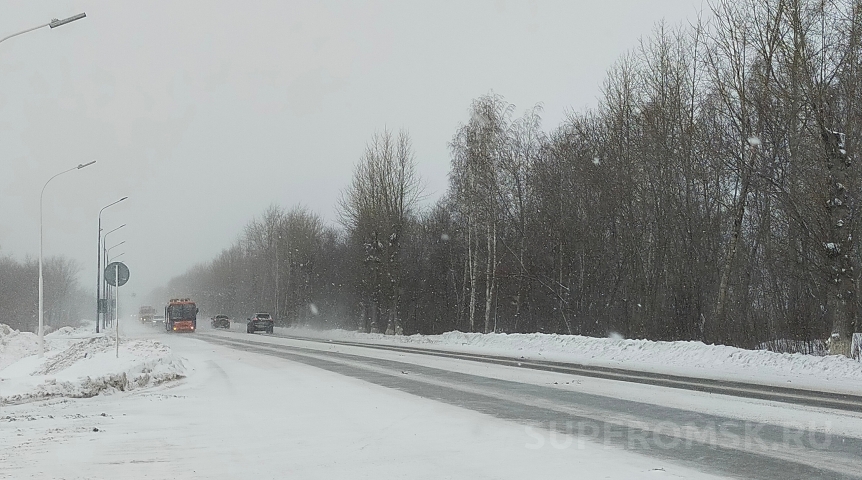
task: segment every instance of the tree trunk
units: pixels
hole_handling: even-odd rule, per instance
[[[474,244],[473,226],[472,221],[468,227],[468,258],[470,265],[470,291],[469,316],[470,332],[475,332],[475,320],[476,298],[476,278],[477,274],[476,269],[477,268],[475,256],[476,254]]]
[[[495,277],[494,272],[496,265],[496,225],[495,221],[492,228],[490,224],[487,229],[487,247],[488,251],[486,265],[486,289],[484,325],[484,333],[489,333],[491,330],[491,315],[495,285]]]
[[[713,327],[725,332],[725,338],[728,334],[728,329],[722,328],[724,323],[726,311],[727,295],[729,287],[729,278],[736,256],[744,218],[747,198],[751,179],[751,165],[753,165],[753,154],[751,154],[752,160],[743,163],[743,168],[741,180],[742,184],[734,215],[734,219],[728,251],[723,265],[719,288],[718,297],[714,319],[715,326]]]
[[[826,203],[830,223],[828,239],[824,246],[826,250],[827,265],[830,276],[827,288],[827,318],[832,327],[832,341],[830,345],[830,353],[848,355],[849,340],[853,327],[853,304],[855,300],[855,286],[853,278],[852,257],[853,253],[852,230],[852,219],[849,203],[848,188],[852,187],[848,173],[851,163],[846,153],[843,136],[836,132],[830,132],[823,129],[822,134],[826,149],[830,196]]]

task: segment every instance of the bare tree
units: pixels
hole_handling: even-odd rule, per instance
[[[470,113],[470,120],[459,128],[450,145],[453,156],[450,177],[455,204],[462,208],[461,215],[466,221],[468,233],[468,255],[466,261],[468,266],[470,299],[468,312],[471,331],[475,331],[475,315],[478,290],[478,270],[481,256],[483,252],[485,267],[484,292],[485,306],[483,331],[491,332],[491,320],[496,281],[498,234],[498,223],[500,215],[500,169],[510,141],[508,137],[514,106],[505,102],[499,95],[489,94],[474,101]],[[479,238],[480,234],[484,236],[484,246]]]
[[[415,161],[409,136],[405,131],[395,137],[387,130],[373,137],[355,170],[351,184],[343,191],[338,207],[341,224],[346,228],[350,237],[364,247],[364,263],[372,280],[365,285],[372,310],[371,329],[377,328],[377,313],[383,311],[388,313],[386,332],[391,334],[400,332],[402,328],[399,317],[400,301],[402,293],[401,249],[407,224],[414,212],[421,190],[420,182],[415,170]]]

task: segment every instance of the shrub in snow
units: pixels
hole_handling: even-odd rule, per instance
[[[759,350],[765,350],[777,353],[798,353],[810,355],[821,356],[828,355],[828,350],[826,342],[819,340],[803,340],[781,339],[775,339],[759,344],[756,349]]]

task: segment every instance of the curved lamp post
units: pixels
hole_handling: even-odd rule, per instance
[[[12,34],[0,39],[0,43],[11,38],[30,32],[41,28],[48,27],[52,29],[72,22],[86,17],[86,13],[81,13],[62,20],[54,19],[51,22],[26,29],[22,31]]]
[[[114,232],[126,226],[126,224],[123,224],[109,231],[102,236],[103,254],[103,260],[105,261],[105,265],[107,265],[108,264],[107,259],[107,250],[105,247],[107,244],[107,240],[109,235]]]
[[[84,164],[80,164],[75,167],[65,170],[50,177],[43,187],[40,194],[39,218],[40,224],[39,259],[39,275],[38,282],[39,304],[38,329],[38,336],[40,349],[39,352],[39,357],[43,356],[44,352],[44,337],[43,333],[44,327],[44,313],[43,290],[43,202],[44,192],[49,183],[55,178],[63,174],[78,170],[94,164],[96,160]]]
[[[102,259],[106,267],[108,265],[107,250],[106,248],[108,236],[112,233],[126,226],[126,224],[123,224],[109,231],[102,236]],[[104,297],[106,289],[106,283],[103,278],[102,284],[103,288],[103,298],[107,298]]]
[[[105,249],[105,270],[109,264],[108,259],[110,252],[113,248],[117,247],[126,243],[126,241],[124,240],[112,246]],[[107,282],[103,274],[103,284],[105,288],[105,293],[104,298],[109,299],[108,293],[111,292],[116,293],[116,288],[110,291],[108,288]],[[113,324],[113,317],[108,324]],[[108,310],[116,310],[109,307]],[[116,298],[115,296],[112,298]]]
[[[127,242],[124,240],[106,249],[106,258],[110,255],[110,251],[114,248],[123,244]]]
[[[101,215],[104,210],[125,200],[129,197],[125,196],[118,200],[105,206],[99,211],[98,220],[97,245],[97,286],[96,290],[97,294],[96,327],[96,333],[99,333],[99,308],[101,291],[100,293],[101,267],[102,246],[101,239]]]
[[[113,245],[105,249],[105,269],[107,269],[110,264],[108,261],[108,257],[111,255],[111,251],[114,247],[118,247],[127,242],[124,240],[121,242]],[[105,286],[105,298],[108,298],[108,281],[102,278],[102,282]],[[115,286],[113,290],[110,290],[110,292],[117,293],[117,287]],[[116,295],[110,297],[116,299]],[[115,320],[112,318],[111,323]],[[105,238],[109,235],[105,234]]]
[[[126,226],[126,224],[123,224],[109,231],[103,235],[103,240],[102,238],[103,243],[107,243],[106,242],[108,235]]]
[[[106,233],[102,236],[102,258],[105,266],[109,265],[108,264],[107,250],[106,248],[108,236],[112,233],[126,226],[126,224],[123,224],[111,230]],[[103,298],[107,298],[107,285],[103,277],[102,286],[102,290]]]

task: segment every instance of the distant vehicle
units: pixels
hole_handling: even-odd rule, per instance
[[[230,329],[230,320],[228,316],[224,315],[217,315],[211,318],[211,324],[212,328],[221,328]]]
[[[196,329],[196,318],[198,311],[195,303],[188,298],[171,299],[165,309],[165,329],[169,332],[194,332]]]
[[[247,327],[247,333],[253,333],[257,331],[264,331],[272,335],[274,327],[274,319],[267,313],[256,313],[252,318],[248,318]]]
[[[141,306],[139,309],[139,319],[141,323],[145,324],[149,324],[153,323],[155,312],[156,314],[156,309],[151,306]]]
[[[157,314],[153,316],[153,325],[164,324],[165,320],[165,319],[164,315],[158,314]]]

